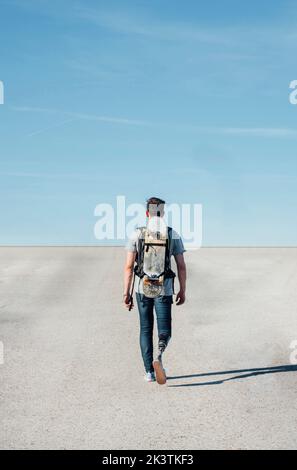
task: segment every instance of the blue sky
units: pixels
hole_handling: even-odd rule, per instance
[[[297,199],[297,107],[289,103],[289,83],[297,77],[296,43],[297,37],[297,14],[296,1],[186,1],[166,0],[134,1],[0,0],[0,80],[4,82],[5,102],[0,107],[0,244],[96,244],[93,230],[95,222],[94,207],[101,202],[114,203],[117,195],[125,195],[128,202],[141,202],[151,195],[159,195],[171,203],[201,203],[203,207],[203,245],[297,245],[296,209]]]

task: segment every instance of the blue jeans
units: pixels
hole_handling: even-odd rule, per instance
[[[155,307],[159,341],[159,348],[164,350],[168,343],[171,336],[171,313],[173,300],[171,296],[160,296],[153,299],[149,298],[142,294],[136,293],[136,297],[138,306],[140,323],[140,346],[144,365],[146,372],[153,372],[153,368],[152,364],[153,360],[153,336],[154,316],[153,311]]]

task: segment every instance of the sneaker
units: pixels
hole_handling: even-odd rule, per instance
[[[158,359],[153,361],[153,365],[156,377],[156,380],[158,384],[162,385],[166,383],[166,373],[164,367],[163,369],[162,361]]]
[[[156,381],[155,373],[153,372],[146,372],[145,375],[144,380],[148,382],[152,382]]]

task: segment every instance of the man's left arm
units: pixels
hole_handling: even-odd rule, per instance
[[[174,256],[176,262],[178,274],[179,284],[180,288],[178,293],[176,297],[176,305],[180,306],[181,305],[185,302],[186,285],[186,281],[187,275],[186,266],[183,253],[179,253]]]

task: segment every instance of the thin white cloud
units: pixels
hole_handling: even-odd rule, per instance
[[[86,6],[81,3],[73,7],[73,15],[82,21],[86,21],[106,30],[117,33],[164,41],[175,41],[179,42],[186,41],[194,42],[223,48],[227,47],[231,48],[229,60],[238,60],[246,56],[259,56],[259,47],[263,46],[266,55],[268,45],[275,53],[277,49],[281,50],[285,44],[292,47],[296,36],[295,25],[290,23],[286,17],[280,22],[270,24],[264,21],[260,24],[251,24],[248,20],[245,25],[239,24],[226,20],[223,26],[203,26],[198,15],[183,21],[172,21],[159,18],[152,9],[146,8],[130,10],[126,8],[111,9],[105,6],[104,8]]]
[[[258,137],[269,138],[277,137],[281,138],[292,137],[297,137],[297,129],[293,128],[267,127],[237,127],[215,126],[197,126],[190,124],[178,123],[174,124],[170,124],[154,121],[156,122],[151,122],[143,120],[105,116],[83,113],[63,111],[51,108],[46,108],[22,106],[14,106],[10,109],[21,112],[57,113],[67,116],[69,116],[69,118],[63,121],[55,123],[53,125],[31,132],[28,136],[33,136],[75,120],[85,120],[103,122],[114,124],[132,125],[165,127],[180,130],[185,130],[204,134],[225,135]]]
[[[30,107],[26,106],[12,106],[11,109],[22,112],[29,112],[52,113],[57,113],[61,114],[66,115],[73,119],[77,119],[97,121],[101,121],[111,123],[133,125],[150,125],[150,122],[137,119],[133,119],[122,117],[117,117],[101,115],[82,113],[67,111],[51,108]]]
[[[72,122],[76,120],[75,118],[70,118],[72,119],[68,119],[58,122],[57,122],[51,125],[40,129],[32,132],[28,134],[28,137],[32,137],[57,127],[61,127],[66,124]]]
[[[79,119],[95,121],[103,121],[103,122],[119,124],[134,125],[146,126],[151,124],[150,122],[136,119],[134,119],[119,117],[101,116],[97,115],[81,113],[67,113]]]
[[[39,178],[54,179],[60,179],[64,180],[71,179],[83,181],[95,181],[102,180],[102,175],[89,175],[70,173],[54,173],[50,173],[28,172],[0,172],[0,177],[5,177],[5,178],[9,177],[30,178],[34,178],[41,179]]]
[[[197,126],[190,124],[187,125],[181,124],[179,128],[196,133],[202,134],[225,135],[247,137],[258,137],[269,138],[278,137],[282,138],[291,137],[297,137],[297,129],[284,127],[283,128],[277,127],[239,127],[217,126]],[[173,127],[178,128],[178,125]]]
[[[189,23],[180,22],[176,23],[157,20],[156,18],[137,15],[133,12],[127,13],[125,10],[110,11],[107,9],[95,9],[82,6],[77,6],[76,11],[78,18],[85,20],[101,27],[118,33],[135,35],[162,40],[176,41],[185,40],[217,44],[230,44],[230,39],[214,30],[210,31],[202,28],[198,25],[193,25]]]
[[[12,106],[9,108],[15,111],[26,112],[40,112],[45,113],[43,112],[50,113],[56,113],[57,111],[56,109],[41,107],[20,106],[19,106]]]
[[[289,128],[248,128],[236,127],[234,128],[226,128],[222,131],[226,134],[237,135],[245,136],[244,135],[264,137],[284,137],[297,136],[297,129]]]
[[[42,133],[57,127],[59,127],[76,120],[83,120],[103,122],[112,124],[129,125],[144,126],[148,126],[152,124],[147,121],[144,121],[136,119],[132,119],[121,117],[104,116],[85,113],[62,111],[57,109],[51,108],[47,108],[24,106],[11,106],[11,109],[18,112],[25,112],[53,114],[61,114],[68,117],[67,119],[53,123],[52,125],[33,131],[28,134],[28,138]]]

